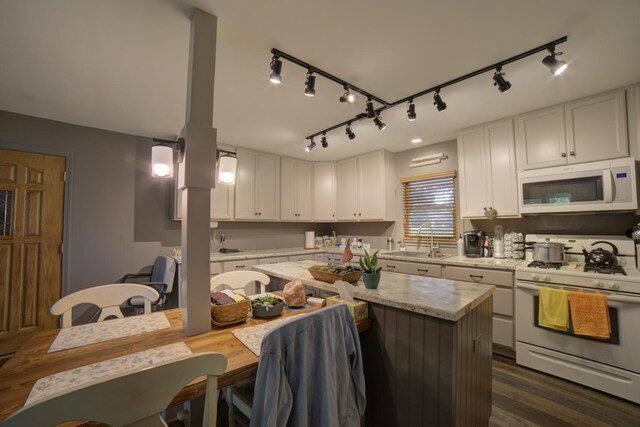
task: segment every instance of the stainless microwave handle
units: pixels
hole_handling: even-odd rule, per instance
[[[612,173],[610,169],[603,169],[603,194],[605,203],[613,203],[613,184]]]
[[[627,303],[631,303],[640,304],[640,297],[632,297],[621,295],[617,295],[605,292],[598,292],[603,293],[607,296],[608,301],[614,302]],[[519,288],[536,291],[538,291],[541,286],[531,285],[519,282],[515,285]]]

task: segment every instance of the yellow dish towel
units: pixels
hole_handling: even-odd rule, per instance
[[[573,325],[574,333],[578,335],[584,335],[599,338],[610,338],[611,329],[608,306],[607,296],[603,294],[599,294],[575,292],[569,292],[571,314]]]
[[[563,331],[567,331],[569,323],[568,298],[567,291],[548,288],[539,288],[539,325],[545,327]]]

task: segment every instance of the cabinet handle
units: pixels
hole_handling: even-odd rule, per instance
[[[477,275],[469,274],[469,277],[473,279],[483,279],[483,275]]]
[[[394,265],[386,265],[387,268],[391,268],[395,269],[397,267]]]
[[[355,216],[356,216],[356,213],[352,214]]]
[[[572,150],[569,154],[571,155],[569,156],[575,156],[575,152],[573,151]]]
[[[241,268],[245,268],[245,265],[236,265],[235,267],[236,269]]]
[[[261,212],[259,212],[258,215],[261,216]]]
[[[565,158],[566,156],[567,158],[567,154],[563,152],[562,154],[561,152],[561,157]]]
[[[258,212],[254,212],[254,215],[257,216],[258,214]]]
[[[361,216],[361,213],[358,213],[358,216]]]
[[[418,267],[417,271],[426,273],[430,270],[426,269],[419,269]]]

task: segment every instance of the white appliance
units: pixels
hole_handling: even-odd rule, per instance
[[[640,272],[636,266],[635,245],[631,239],[615,236],[577,236],[527,235],[527,242],[542,242],[548,237],[550,241],[564,243],[566,247],[566,263],[538,267],[525,263],[516,269],[516,360],[519,364],[597,389],[640,404],[640,341],[638,333],[640,322]],[[541,327],[537,323],[538,290],[543,287],[573,291],[602,293],[607,295],[612,330],[610,339],[602,340],[573,334],[572,329],[565,333]],[[615,244],[619,252],[617,257],[619,268],[613,274],[584,272],[584,257],[581,252],[583,245],[587,252],[598,247],[610,249],[607,245],[590,246],[596,241],[606,241]]]
[[[559,213],[602,211],[637,210],[638,206],[637,179],[637,167],[634,158],[629,157],[619,159],[570,165],[518,172],[520,207],[520,214]]]

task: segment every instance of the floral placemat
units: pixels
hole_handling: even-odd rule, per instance
[[[280,325],[298,317],[299,316],[303,316],[306,314],[305,313],[278,319],[254,326],[232,330],[233,335],[258,357],[260,356],[260,349],[263,338],[269,331]]]
[[[170,361],[193,353],[185,343],[175,343],[119,357],[61,372],[39,379],[33,387],[25,405],[30,404],[54,393],[111,375],[133,371],[160,363]]]
[[[169,328],[170,324],[164,313],[160,312],[127,317],[119,319],[108,320],[101,322],[75,326],[61,329],[47,353],[49,353],[84,346],[118,338]]]

